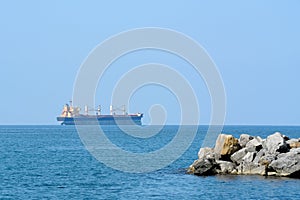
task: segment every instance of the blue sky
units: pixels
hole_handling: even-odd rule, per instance
[[[1,1],[0,6],[0,89],[1,95],[0,114],[0,124],[57,124],[55,118],[60,112],[63,104],[67,102],[72,96],[73,86],[77,73],[82,62],[94,47],[107,38],[120,32],[134,28],[149,27],[162,27],[176,30],[190,36],[205,48],[216,64],[222,76],[227,96],[227,109],[226,124],[300,124],[300,95],[299,90],[300,58],[299,54],[300,40],[299,11],[300,5],[299,1],[198,1],[105,1]],[[209,96],[202,81],[196,78],[189,72],[180,68],[184,63],[173,56],[158,52],[144,51],[120,60],[119,64],[129,63],[133,65],[151,62],[157,62],[172,65],[190,80],[201,102],[201,123],[208,123],[210,116]],[[146,112],[145,122],[149,122],[147,115],[148,110],[151,105],[157,103],[166,104],[166,108],[169,112],[167,122],[171,124],[178,123],[180,114],[173,95],[158,88],[150,86],[134,96],[130,106],[130,111]],[[100,102],[105,107],[109,107],[109,97],[115,78],[106,77],[107,88],[96,92]],[[123,75],[116,67],[112,74]]]

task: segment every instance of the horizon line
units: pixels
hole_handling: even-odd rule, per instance
[[[300,124],[226,124],[222,125],[218,124],[151,124],[153,125],[146,124],[141,125],[144,126],[180,126],[300,126]],[[55,124],[0,124],[0,126],[63,126],[65,125]],[[76,126],[74,125],[66,125],[69,126]]]

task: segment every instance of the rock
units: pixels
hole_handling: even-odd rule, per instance
[[[297,143],[293,143],[289,145],[291,149],[292,148],[300,148],[300,142],[295,142]]]
[[[256,157],[257,152],[248,152],[242,159],[242,161],[237,168],[238,172],[238,174],[249,175],[266,175],[266,172],[267,166],[261,165],[257,162],[253,162]]]
[[[253,161],[255,164],[261,164],[259,162],[264,155],[265,155],[266,151],[265,149],[261,149],[256,155]]]
[[[238,174],[245,175],[266,175],[267,171],[266,170],[266,166],[261,166],[254,163],[244,163],[242,164],[237,167],[238,171]]]
[[[239,143],[242,149],[243,148],[244,148],[249,141],[253,139],[253,137],[247,134],[241,134],[239,139]]]
[[[193,164],[188,167],[187,172],[189,174],[194,174],[195,172],[195,167],[194,166],[198,160],[195,160]]]
[[[289,145],[290,148],[299,148],[300,147],[300,143],[299,139],[292,139],[285,142]]]
[[[217,169],[218,174],[235,174],[236,172],[235,167],[237,166],[233,163],[228,161],[219,161],[221,160],[217,161],[218,166],[219,164],[219,169]]]
[[[300,149],[299,145],[300,141],[299,139],[291,139],[277,132],[269,136],[264,140],[259,137],[253,137],[246,134],[242,134],[239,140],[230,135],[220,134],[217,139],[216,144],[214,148],[201,148],[198,153],[198,159],[189,167],[187,172],[192,174],[206,176],[206,175],[225,174],[241,174],[245,175],[250,174],[274,176],[284,176],[300,178]],[[240,145],[238,141],[242,141]]]
[[[261,150],[262,148],[262,139],[259,137],[255,137],[246,144],[246,149],[247,147],[248,152],[257,152]]]
[[[281,133],[277,132],[267,137],[266,142],[265,140],[264,145],[267,151],[271,154],[277,154],[278,152],[281,153],[285,153],[289,151],[289,147],[286,142],[285,139],[285,138]]]
[[[231,155],[230,159],[234,162],[238,164],[239,164],[243,161],[242,159],[248,152],[246,148],[243,148]]]
[[[218,166],[215,160],[215,154],[213,149],[211,148],[206,147],[204,148],[200,148],[199,152],[198,153],[198,160],[194,161],[194,162],[188,169],[187,173],[198,175],[212,175],[216,174],[216,169]]]
[[[256,155],[256,153],[254,152],[248,152],[242,159],[244,164],[245,163],[251,163],[254,159]]]
[[[234,138],[232,135],[220,134],[217,139],[216,142],[214,149],[215,154],[217,159],[226,160],[230,160],[230,156],[241,148],[238,142],[238,139]]]
[[[299,142],[299,139],[290,139],[285,142],[288,144],[298,142]]]
[[[189,168],[187,173],[198,175],[200,176],[215,175],[217,172],[218,165],[217,164],[215,161],[216,160],[206,159],[202,159],[200,160],[196,160]]]
[[[258,162],[260,165],[268,166],[272,161],[277,159],[277,155],[275,154],[269,154],[267,151],[266,154],[262,156],[261,157]]]
[[[200,159],[200,160],[205,158],[210,159],[214,159],[215,155],[214,150],[212,148],[206,147],[204,148],[200,148],[199,152],[198,153],[198,159]]]
[[[265,176],[267,173],[267,166],[261,165],[263,166],[258,166],[251,169],[251,173],[254,175],[260,175]]]
[[[278,159],[273,161],[269,166],[274,172],[275,170],[277,176],[287,176],[291,177],[300,178],[300,148],[294,148],[289,152],[280,154],[278,157]]]

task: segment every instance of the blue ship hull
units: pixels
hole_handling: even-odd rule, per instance
[[[61,122],[61,125],[99,125],[97,124],[104,125],[142,125],[141,118],[143,117],[143,113],[139,115],[92,115],[94,116],[85,115],[73,117],[57,117],[57,121]]]

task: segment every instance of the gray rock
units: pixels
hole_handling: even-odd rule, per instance
[[[239,139],[239,143],[242,149],[243,148],[244,148],[249,141],[253,139],[253,137],[247,134],[241,134]]]
[[[277,132],[273,134],[267,137],[267,138],[263,145],[270,154],[276,154],[277,152],[281,153],[285,153],[289,151],[289,145],[287,145],[287,144],[284,137],[281,133]]]
[[[244,164],[245,163],[251,163],[254,159],[256,155],[256,153],[254,152],[248,152],[242,159]]]
[[[248,152],[244,157],[242,160],[243,160],[239,165],[237,168],[238,172],[238,174],[249,175],[266,175],[267,170],[267,166],[261,165],[259,163],[255,162],[254,161],[256,157],[256,153],[254,152]]]
[[[277,176],[288,176],[298,178],[300,178],[300,148],[294,148],[289,152],[280,154],[278,157],[278,159],[273,161],[269,166],[274,172],[275,170]]]
[[[243,148],[231,155],[230,159],[234,162],[238,164],[239,164],[243,161],[242,159],[248,152],[246,148]]]
[[[263,140],[259,137],[255,137],[246,144],[246,149],[247,147],[248,152],[257,152],[261,150],[262,148],[262,142]]]
[[[238,174],[247,175],[266,175],[267,171],[266,170],[266,166],[262,166],[252,163],[245,163],[241,164],[237,169],[238,169]]]
[[[236,167],[237,173],[238,175],[242,175],[243,173],[243,165],[239,164],[241,165],[239,165]]]
[[[244,175],[245,174],[249,174],[249,170],[251,163],[247,163],[243,162],[241,164],[237,166],[238,175],[239,174]]]
[[[263,166],[258,165],[257,164],[255,168],[254,166],[251,170],[251,174],[256,175],[261,175],[263,176],[267,175],[267,166],[261,165]]]
[[[268,166],[271,162],[277,159],[277,155],[279,154],[271,154],[268,152],[267,152],[262,156],[261,157],[258,162],[260,165]]]
[[[200,176],[215,175],[217,172],[218,165],[217,164],[215,161],[216,160],[207,159],[204,159],[200,160],[196,160],[189,168],[187,172],[187,173],[194,174]]]
[[[255,164],[259,164],[259,162],[264,155],[265,155],[266,151],[265,149],[261,149],[256,155],[253,161]]]
[[[235,174],[236,172],[235,170],[234,172],[236,165],[234,163],[227,161],[217,161],[218,166],[219,164],[219,169],[216,171],[220,174],[233,174],[231,173]]]
[[[295,149],[291,149],[290,152],[296,154],[300,154],[300,148],[293,148]]]
[[[215,155],[214,150],[212,148],[206,147],[204,148],[200,148],[199,152],[198,153],[198,159],[200,159],[200,160],[205,158],[210,159],[214,159]]]

